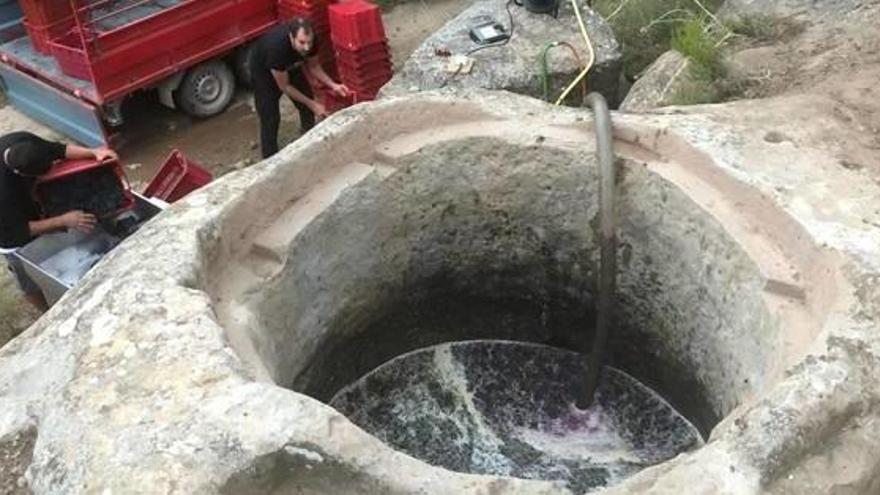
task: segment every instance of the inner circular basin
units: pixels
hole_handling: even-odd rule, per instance
[[[328,403],[361,427],[397,449],[438,466],[462,472],[508,476],[528,479],[563,480],[575,494],[611,485],[644,468],[669,459],[682,452],[701,446],[703,442],[697,429],[660,397],[626,373],[610,367],[604,367],[592,406],[582,411],[575,406],[579,380],[584,376],[585,357],[579,353],[537,344],[486,340],[442,344],[417,350],[394,358],[338,392]]]
[[[246,202],[255,218],[263,216],[267,199],[296,187],[299,197],[278,199],[289,209],[275,214],[263,231],[226,263],[214,286],[217,309],[234,348],[250,367],[276,383],[334,406],[378,439],[433,465],[459,471],[566,480],[574,487],[611,484],[638,469],[700,445],[714,427],[737,407],[755,399],[779,381],[782,368],[808,346],[824,316],[822,307],[793,327],[767,296],[768,278],[741,238],[733,236],[721,220],[673,182],[652,170],[651,156],[624,156],[618,162],[617,192],[618,280],[601,413],[578,415],[567,409],[570,390],[582,373],[575,364],[592,340],[598,263],[598,176],[593,149],[580,143],[571,147],[544,128],[541,140],[524,143],[493,137],[456,137],[457,128],[397,136],[411,150],[377,165],[312,156],[262,188],[252,187]],[[503,400],[477,412],[492,425],[492,435],[450,442],[479,423],[467,408],[455,420],[406,414],[399,418],[364,413],[384,410],[382,393],[349,407],[347,397],[383,383],[402,398],[410,391],[444,390],[434,374],[438,349],[471,349],[470,340],[518,341],[520,352],[549,353],[547,369],[512,387]],[[588,465],[589,452],[575,452],[579,436],[554,435],[568,420],[586,430],[593,426],[630,446],[614,463]],[[515,378],[521,367],[494,361],[496,354],[461,367],[464,376]],[[515,422],[507,412],[535,404],[515,395],[515,391],[552,395]],[[434,436],[454,422],[453,437],[416,441],[405,432],[422,431]],[[750,201],[768,219],[780,216],[758,196],[743,195],[736,201]],[[491,436],[517,441],[524,450],[496,453]],[[411,360],[428,366],[412,376],[388,371]],[[607,392],[609,374],[627,385],[618,397]],[[491,129],[518,132],[521,122],[493,122]],[[651,407],[635,412],[622,406],[638,397]],[[667,426],[641,423],[637,434],[633,422],[663,416]],[[662,431],[681,431],[665,449]],[[484,127],[470,122],[461,134],[473,134]],[[393,422],[415,418],[422,428]],[[476,457],[461,452],[476,445]],[[235,215],[240,221],[249,217],[244,209]],[[803,283],[814,275],[804,270]]]

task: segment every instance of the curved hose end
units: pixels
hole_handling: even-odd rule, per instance
[[[601,114],[609,115],[608,120],[610,124],[609,108],[607,102],[605,98],[601,93],[593,91],[588,94],[585,98],[587,105],[594,110],[594,114],[603,113]]]
[[[599,217],[600,264],[598,276],[598,302],[596,326],[589,359],[586,365],[586,374],[578,400],[578,406],[582,407],[591,404],[599,381],[604,360],[605,348],[613,325],[612,316],[615,303],[616,281],[616,255],[617,245],[615,233],[615,176],[611,120],[607,102],[603,96],[595,91],[586,96],[586,102],[593,110],[595,122],[596,148],[599,171]]]

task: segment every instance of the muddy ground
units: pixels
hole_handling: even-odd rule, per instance
[[[178,149],[219,176],[259,160],[257,117],[253,109],[253,97],[249,91],[242,89],[237,94],[232,104],[223,114],[209,119],[194,119],[160,105],[155,94],[137,95],[125,103],[123,110],[127,122],[122,128],[116,146],[127,169],[127,174],[135,189],[141,191],[173,149]],[[469,2],[465,0],[414,0],[386,9],[384,20],[395,69],[399,69],[407,58],[423,40],[459,13]],[[8,274],[4,263],[0,262],[0,346],[28,327],[38,315],[20,296]],[[59,138],[56,133],[6,107],[0,110],[0,132],[28,130],[45,136]],[[299,136],[297,112],[290,102],[282,99],[282,123],[279,140],[282,146]]]

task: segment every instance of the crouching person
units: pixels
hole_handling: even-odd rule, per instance
[[[14,132],[0,137],[0,250],[7,259],[7,263],[26,299],[41,311],[45,311],[48,306],[45,298],[39,287],[27,276],[20,262],[12,253],[43,233],[66,228],[72,228],[88,232],[95,227],[97,220],[92,214],[75,210],[50,218],[40,218],[39,209],[32,198],[31,194],[36,178],[48,172],[55,161],[65,159],[82,159],[93,158],[98,160],[117,159],[116,153],[108,149],[91,149],[69,144],[48,141],[28,132]]]

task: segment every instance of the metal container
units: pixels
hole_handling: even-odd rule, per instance
[[[534,13],[545,14],[554,13],[558,11],[558,0],[524,0],[523,4],[528,11]]]
[[[107,253],[122,241],[120,237],[110,234],[100,225],[89,234],[71,230],[44,234],[12,254],[21,261],[26,273],[41,289],[49,305],[53,305],[72,287]],[[135,206],[131,213],[136,217],[139,223],[145,222],[161,211],[161,207],[134,192]]]

